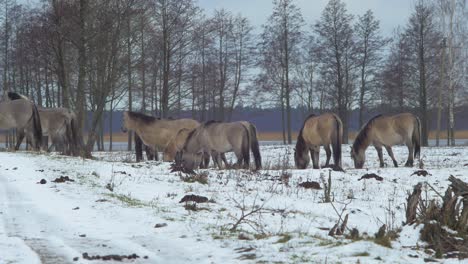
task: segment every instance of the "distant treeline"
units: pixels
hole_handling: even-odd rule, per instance
[[[243,108],[237,107],[233,113],[232,121],[245,120],[249,121],[255,124],[260,132],[278,132],[282,131],[281,116],[281,109],[277,108],[271,109]],[[417,115],[417,111],[410,109],[393,109],[380,108],[376,109],[369,109],[364,111],[364,120],[366,121],[378,114],[394,114],[404,112],[404,111],[413,113]],[[468,130],[468,106],[456,108],[456,112],[459,113],[456,117],[456,130]],[[292,127],[293,131],[297,131],[301,128],[303,121],[310,113],[302,109],[293,108],[292,111]],[[112,127],[112,132],[117,133],[121,131],[122,115],[123,111],[117,111],[112,114],[113,118]],[[350,125],[350,131],[359,131],[359,109],[356,109],[351,112]],[[104,133],[110,133],[109,124],[109,112],[104,112]],[[442,131],[442,135],[446,135],[447,123],[446,115],[443,115],[442,123],[441,127]],[[430,130],[436,130],[436,119],[434,118],[430,120]],[[191,112],[185,111],[181,113],[180,117],[192,117]],[[435,109],[430,110],[430,116],[435,116],[437,110]],[[169,117],[172,118],[180,118],[176,114]],[[320,114],[319,110],[310,112],[316,114]]]

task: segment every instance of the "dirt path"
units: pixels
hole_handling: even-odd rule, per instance
[[[90,256],[101,255],[130,255],[134,253],[140,257],[135,263],[151,263],[149,259],[142,258],[151,253],[146,249],[130,240],[121,239],[117,241],[110,239],[95,237],[87,237],[85,224],[90,221],[80,224],[80,218],[76,218],[77,222],[64,222],[62,209],[51,201],[44,203],[44,201],[31,199],[15,186],[5,176],[0,174],[0,240],[13,241],[6,255],[0,255],[0,263],[42,263],[46,264],[89,263],[82,258],[83,253],[88,252]],[[109,263],[109,261],[95,260],[91,263]],[[57,215],[50,214],[51,209],[57,210]],[[92,233],[94,228],[90,227],[88,231]],[[78,261],[73,260],[78,256]],[[72,219],[72,211],[69,216]],[[65,219],[69,218],[66,213]]]

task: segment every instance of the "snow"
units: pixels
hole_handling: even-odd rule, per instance
[[[219,170],[212,168],[201,172],[208,175],[208,184],[183,182],[179,173],[170,173],[170,164],[161,162],[132,163],[133,156],[130,152],[95,153],[95,160],[60,156],[56,154],[20,152],[0,152],[0,263],[91,263],[82,259],[82,254],[97,255],[117,254],[122,255],[137,254],[141,258],[124,262],[139,263],[254,263],[258,262],[311,263],[357,263],[423,263],[425,257],[430,257],[424,251],[424,243],[418,239],[421,226],[403,226],[407,193],[419,182],[427,182],[439,192],[444,192],[448,184],[448,176],[453,175],[467,181],[468,147],[422,148],[423,166],[431,175],[424,177],[411,175],[417,168],[393,167],[389,157],[384,154],[388,167],[380,169],[375,149],[368,149],[365,169],[353,169],[347,145],[343,146],[343,166],[346,172],[331,172],[333,203],[322,203],[324,190],[307,190],[297,185],[307,180],[320,182],[323,187],[322,179],[328,179],[329,169],[313,170],[295,170],[293,164],[293,146],[260,146],[265,169],[255,173],[242,170]],[[328,231],[339,219],[333,207],[341,214],[349,214],[348,228],[357,228],[366,239],[355,241],[341,237],[329,237]],[[401,229],[399,238],[392,242],[392,248],[383,247],[373,242],[371,238],[383,224],[395,229]],[[212,202],[197,205],[197,211],[186,210],[180,200],[186,193],[208,197]],[[230,230],[242,214],[241,207],[246,207],[245,213],[261,206],[260,213],[254,213],[234,231]],[[406,161],[407,147],[394,147],[394,153],[401,167]],[[357,181],[365,173],[375,173],[385,179],[381,182],[372,179]],[[76,182],[56,183],[51,181],[61,176],[68,176]],[[424,186],[423,193],[437,199],[436,193]],[[291,175],[288,184],[280,179]],[[46,179],[46,184],[37,184],[42,179]],[[168,224],[156,229],[155,224]],[[240,239],[241,232],[248,240]],[[321,161],[326,160],[322,151]]]

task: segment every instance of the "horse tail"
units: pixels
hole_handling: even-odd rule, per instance
[[[241,144],[241,150],[244,161],[244,165],[248,168],[250,164],[250,136],[249,129],[243,125],[242,126],[244,129],[245,133],[245,137],[243,137]]]
[[[337,166],[341,167],[342,165],[341,156],[342,158],[342,145],[343,127],[342,123],[338,116],[337,117],[334,113],[333,116],[335,119],[336,125],[335,140],[336,141],[332,142],[333,156],[336,167]]]
[[[135,150],[136,156],[136,162],[138,162],[142,161],[143,157],[143,149],[142,145],[143,145],[141,138],[139,137],[137,133],[134,133]]]
[[[417,128],[413,129],[412,142],[415,148],[414,151],[414,158],[419,157],[420,157],[421,145],[421,126],[420,119],[416,116],[415,115],[416,123],[416,127]]]
[[[39,151],[42,144],[42,137],[43,133],[42,132],[42,128],[41,124],[40,117],[37,107],[35,104],[32,104],[32,122],[34,141],[35,145],[34,148]]]
[[[252,151],[254,157],[256,169],[258,170],[261,169],[262,165],[261,156],[259,148],[259,144],[257,136],[257,132],[256,128],[253,124],[249,123],[248,130],[249,130],[250,142],[250,147]]]

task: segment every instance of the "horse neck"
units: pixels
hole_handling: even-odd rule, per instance
[[[200,148],[200,138],[199,138],[201,133],[200,133],[201,131],[196,130],[192,136],[188,140],[185,145],[187,151],[191,152],[195,152],[199,150]]]
[[[363,152],[365,152],[368,147],[370,146],[371,142],[372,132],[372,128],[367,128],[370,130],[367,133],[367,137],[364,139],[360,145],[357,150],[354,150],[358,153]]]
[[[296,149],[299,153],[303,154],[303,153],[307,152],[307,148],[305,140],[303,136],[303,130],[302,128],[298,136],[298,138],[296,144]]]

